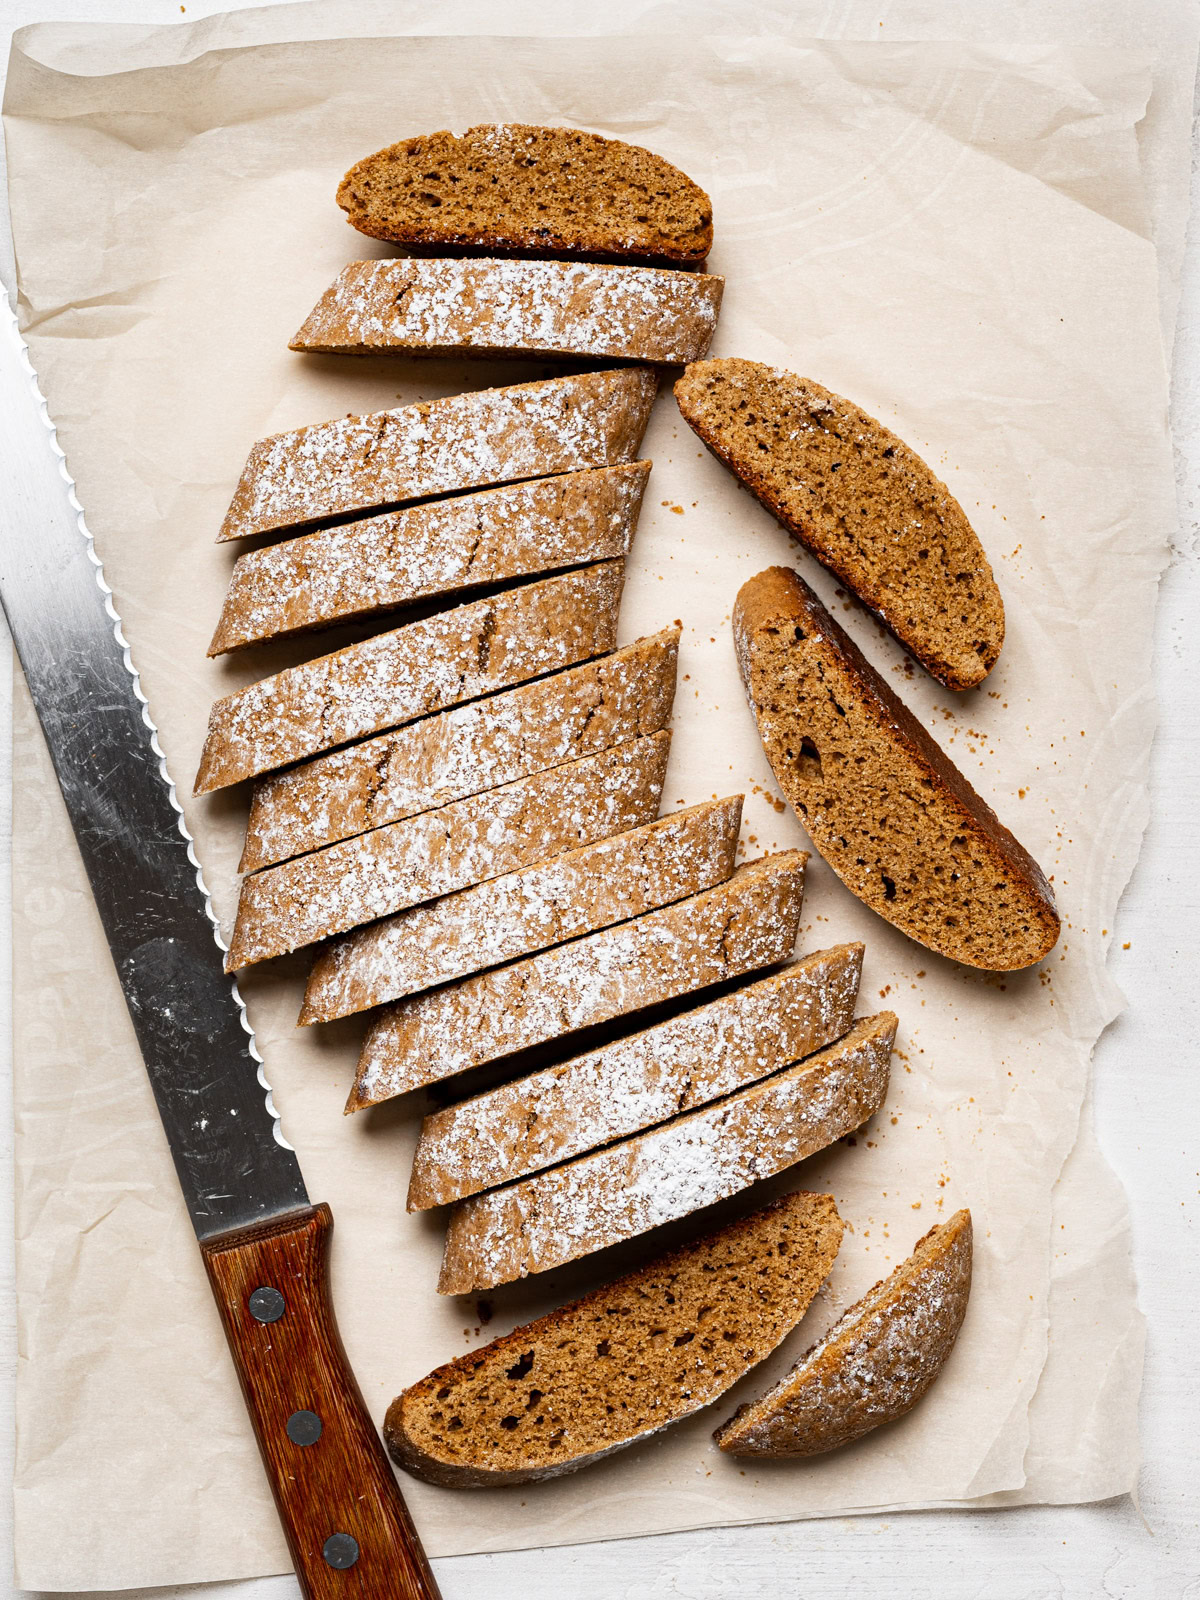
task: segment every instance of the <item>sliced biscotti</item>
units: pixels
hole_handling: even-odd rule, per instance
[[[501,1188],[457,1203],[451,1210],[438,1289],[445,1295],[483,1290],[561,1265],[713,1204],[818,1152],[865,1123],[884,1103],[897,1018],[887,1011],[857,1024],[842,1040],[802,1062],[719,1101],[643,1133]]]
[[[298,761],[332,747],[599,655],[614,648],[624,573],[623,560],[594,565],[459,606],[265,678],[213,704],[194,791],[199,795]]]
[[[636,457],[656,391],[657,377],[648,369],[627,367],[480,391],[363,416],[349,416],[259,440],[252,448],[219,535],[221,540],[302,527],[327,518],[505,482],[631,461]]]
[[[738,594],[732,619],[738,662],[768,759],[783,790],[830,866],[857,897],[919,943],[954,960],[990,970],[1021,969],[1043,958],[1058,940],[1059,924],[1052,892],[1036,863],[1002,824],[798,576],[786,568],[771,568],[748,581]]]
[[[934,677],[953,690],[978,685],[996,662],[1004,637],[1004,607],[983,547],[956,500],[919,457],[896,436],[849,401],[802,377],[752,361],[726,359],[697,363],[680,378],[674,390],[682,414],[706,445],[804,545],[867,605]]]
[[[381,1013],[366,1037],[346,1110],[355,1111],[469,1068],[713,985],[786,959],[794,949],[802,902],[805,852],[792,850],[742,866],[726,883],[662,909],[517,962],[400,1002]]]
[[[972,1225],[969,1211],[961,1210],[921,1238],[912,1256],[852,1307],[779,1383],[756,1401],[744,1406],[714,1434],[722,1450],[732,1455],[776,1458],[811,1456],[842,1446],[910,1411],[940,1373],[954,1345],[966,1311],[972,1276]]]
[[[741,1088],[836,1041],[851,1028],[864,947],[856,943],[809,955],[783,971],[642,1031],[425,1117],[415,1153],[408,1196],[409,1211],[446,1204],[535,1172],[667,1120]]]
[[[292,350],[348,354],[395,352],[483,355],[536,355],[676,364],[699,360],[706,354],[716,327],[724,278],[691,271],[562,261],[421,259],[355,261],[344,268],[291,341]]]
[[[669,161],[643,148],[579,129],[509,123],[477,125],[459,137],[445,130],[405,139],[358,162],[343,178],[336,197],[352,226],[369,236],[404,244],[415,251],[504,252],[694,263],[703,262],[712,243],[712,205],[706,193]]]
[[[399,914],[338,940],[320,954],[309,978],[299,1022],[302,1026],[355,1013],[499,964],[650,911],[727,880],[733,873],[742,802],[739,795],[693,807]]]
[[[279,955],[420,903],[649,821],[658,813],[671,735],[661,732],[387,826],[244,878],[226,966],[229,971]]]
[[[240,870],[247,872],[431,808],[664,728],[670,717],[675,691],[679,630],[672,629],[643,639],[610,655],[421,720],[379,737],[338,750],[264,780],[255,787]]]
[[[394,1461],[419,1477],[448,1486],[482,1487],[553,1477],[577,1469],[650,1435],[719,1398],[752,1366],[769,1355],[801,1318],[834,1263],[843,1229],[831,1196],[795,1192],[437,1370],[396,1397],[388,1410],[383,1432]]]
[[[214,656],[273,638],[332,625],[435,596],[625,556],[630,548],[651,463],[641,461],[508,485],[339,525],[242,555],[235,564],[220,621],[207,654]]]

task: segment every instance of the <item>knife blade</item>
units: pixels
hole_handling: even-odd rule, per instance
[[[3,296],[0,348],[0,431],[10,456],[0,534],[0,595],[100,914],[302,1588],[310,1600],[369,1595],[374,1600],[437,1600],[438,1592],[382,1446],[345,1359],[328,1295],[329,1207],[311,1205],[296,1155],[283,1134],[237,985],[223,973],[220,937],[197,858],[126,640],[12,310]]]

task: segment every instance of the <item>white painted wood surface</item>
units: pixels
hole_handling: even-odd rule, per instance
[[[1200,972],[1200,428],[1200,230],[1192,218],[1175,355],[1173,408],[1182,526],[1180,548],[1162,586],[1154,667],[1162,714],[1152,769],[1152,818],[1139,865],[1119,911],[1112,960],[1129,1007],[1101,1040],[1094,1063],[1099,1140],[1131,1196],[1141,1304],[1148,1317],[1148,1351],[1142,1409],[1144,1464],[1138,1505],[1126,1499],[1091,1506],[908,1514],[720,1530],[435,1562],[446,1600],[676,1600],[765,1600],[783,1595],[822,1600],[887,1592],[891,1600],[1144,1600],[1200,1600],[1200,1382],[1196,1377],[1200,1268],[1196,1254],[1200,1162],[1200,1049],[1192,1013]],[[166,22],[180,15],[170,0],[0,0],[0,44],[24,22],[53,18]],[[8,651],[0,652],[0,927],[7,928],[10,775]],[[292,1577],[138,1593],[201,1600],[291,1600],[299,1593]],[[0,1179],[0,1319],[13,1329],[10,1182]],[[15,1361],[10,1332],[0,1357],[0,1446],[7,1474]],[[0,1166],[11,1172],[10,1076],[5,1065],[0,1076]],[[0,1050],[8,1052],[8,963],[0,963]],[[0,1536],[9,1539],[10,1507],[6,1489],[0,1497]],[[238,2],[188,4],[188,19]],[[8,1588],[10,1563],[0,1554],[0,1588]],[[1193,203],[1200,206],[1200,173],[1193,162]]]

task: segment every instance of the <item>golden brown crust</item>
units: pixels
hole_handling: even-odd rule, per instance
[[[943,955],[987,970],[1011,970],[1032,965],[1054,948],[1060,926],[1051,889],[1037,864],[960,773],[795,572],[773,567],[746,582],[736,599],[733,626],[740,669],[772,770],[827,862],[860,899],[912,938]]]
[[[843,1232],[831,1195],[793,1193],[489,1344],[440,1367],[397,1397],[389,1406],[383,1432],[394,1461],[418,1476],[446,1486],[483,1487],[557,1476],[591,1463],[715,1401],[753,1365],[765,1358],[800,1319],[833,1264]]]
[[[460,138],[445,130],[403,140],[360,161],[342,179],[336,199],[353,226],[369,236],[403,244],[416,251],[455,251],[702,265],[712,243],[712,207],[708,196],[680,170],[648,150],[577,129],[493,123],[470,128]]]
[[[1004,638],[1004,606],[982,545],[951,492],[901,439],[851,402],[807,379],[753,361],[726,359],[694,363],[674,385],[681,414],[705,444],[804,546],[863,601],[932,675],[957,691],[978,685],[996,663]]]
[[[955,1343],[966,1312],[972,1276],[972,1225],[969,1211],[962,1210],[921,1238],[911,1257],[847,1311],[824,1338],[811,1348],[783,1379],[759,1399],[742,1407],[713,1434],[723,1451],[736,1456],[779,1458],[810,1456],[838,1448],[907,1413],[920,1400],[942,1370]]]

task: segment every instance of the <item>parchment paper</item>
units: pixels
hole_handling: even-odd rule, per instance
[[[540,375],[540,366],[304,360],[285,341],[340,264],[372,249],[342,225],[331,191],[346,164],[403,130],[508,118],[572,122],[653,144],[713,192],[727,296],[714,351],[785,362],[852,396],[899,431],[946,477],[977,525],[1005,591],[1009,637],[984,689],[960,698],[932,686],[805,558],[802,569],[1056,880],[1065,937],[1040,971],[997,979],[923,953],[864,910],[814,861],[802,946],[860,937],[869,945],[860,1010],[893,1005],[902,1022],[888,1109],[866,1132],[767,1187],[830,1187],[851,1227],[829,1290],[783,1350],[720,1409],[587,1473],[539,1488],[465,1495],[404,1483],[432,1554],[897,1506],[1102,1496],[1131,1486],[1140,1344],[1120,1194],[1087,1140],[1075,1149],[1090,1047],[1119,1004],[1102,956],[1144,823],[1150,617],[1174,513],[1155,259],[1139,197],[1135,129],[1152,87],[1146,62],[1087,50],[1011,64],[975,49],[646,37],[629,40],[378,40],[215,51],[180,64],[77,76],[13,59],[6,124],[23,321],[175,775],[191,778],[211,698],[280,664],[282,651],[233,668],[203,659],[232,558],[211,543],[249,443],[261,434],[353,410]],[[19,702],[15,868],[21,1367],[16,1503],[19,1582],[30,1587],[160,1584],[281,1571],[287,1564],[121,1000],[36,730]],[[341,1120],[361,1025],[294,1032],[303,960],[243,983],[283,1116],[313,1192],[338,1216],[334,1290],[348,1349],[373,1410],[431,1366],[669,1243],[677,1229],[490,1298],[493,1317],[435,1295],[438,1220],[402,1212],[419,1104]],[[727,619],[737,584],[763,564],[800,559],[780,530],[702,452],[664,395],[644,446],[655,463],[621,618],[624,640],[681,618],[685,632],[667,806],[746,786],[749,852],[804,841],[791,813],[782,813],[733,669]],[[976,1289],[955,1358],[924,1404],[904,1422],[829,1458],[744,1471],[711,1448],[710,1425],[785,1368],[841,1307],[897,1262],[932,1221],[962,1203],[977,1219]],[[218,909],[229,916],[244,802],[226,797],[187,806]],[[1072,1205],[1052,1213],[1054,1186],[1070,1155]],[[1058,1289],[1046,1362],[1051,1266]]]

